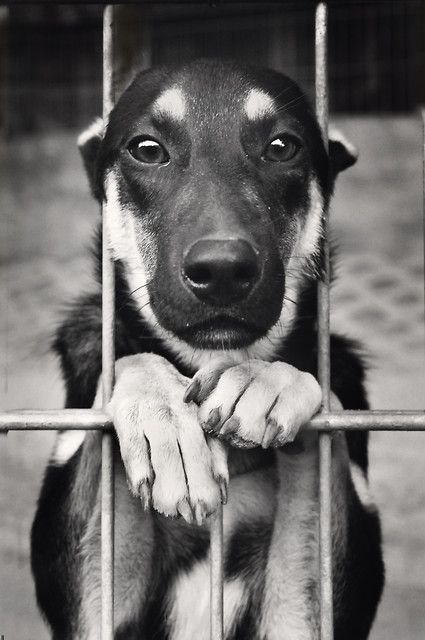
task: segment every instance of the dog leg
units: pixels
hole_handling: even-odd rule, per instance
[[[152,570],[151,561],[154,545],[153,523],[150,514],[145,512],[139,500],[131,496],[127,486],[125,472],[119,457],[117,448],[115,448],[114,481],[114,505],[115,515],[114,538],[114,627],[118,637],[121,630],[131,628],[132,624],[137,628],[141,613],[147,598],[147,590],[150,583]],[[85,438],[74,483],[71,493],[71,507],[73,512],[85,522],[84,532],[79,545],[79,555],[81,563],[80,581],[80,603],[75,640],[101,640],[101,489],[100,485],[102,436],[99,432],[87,432]],[[93,408],[101,409],[102,386],[100,378]],[[127,632],[128,640],[133,637]]]
[[[277,452],[277,463],[279,482],[276,512],[265,577],[264,600],[261,621],[261,637],[266,637],[270,640],[316,640],[320,639],[319,542],[318,459],[318,437],[313,433],[308,442],[304,442],[304,450],[296,455],[286,454],[284,448]],[[334,434],[332,446],[332,539],[335,595],[341,590],[339,570],[344,566],[345,551],[347,544],[348,510],[347,492],[349,488],[348,452],[344,434]]]
[[[249,362],[227,369],[210,367],[199,371],[185,397],[199,402],[199,418],[205,429],[239,447],[276,447],[278,482],[275,516],[266,569],[263,606],[260,618],[260,637],[266,637],[270,640],[319,640],[318,543],[318,435],[313,432],[299,432],[300,427],[314,415],[320,407],[321,391],[317,381],[312,376],[284,363]],[[332,481],[333,487],[333,499],[332,503],[334,566],[338,569],[343,563],[347,526],[347,488],[349,484],[349,460],[345,436],[337,434],[333,440]],[[332,394],[332,409],[341,409],[340,401]],[[286,446],[296,438],[297,446]]]
[[[140,501],[131,495],[128,489],[124,470],[117,456],[115,465],[114,491],[115,495],[114,560],[114,626],[117,637],[124,637],[119,634],[126,630],[126,639],[133,639],[133,630],[138,628],[143,610],[149,594],[148,588],[152,580],[152,560],[155,542],[151,515],[145,512]],[[80,545],[80,552],[82,560],[81,583],[81,598],[78,640],[101,640],[101,497],[99,484],[97,498]],[[101,442],[97,437],[97,454],[100,458]]]
[[[112,415],[131,492],[140,498],[145,509],[152,506],[155,510],[167,516],[181,515],[185,520],[201,525],[207,516],[216,509],[221,500],[220,484],[225,495],[228,480],[225,448],[219,443],[209,444],[198,422],[196,407],[183,403],[183,396],[189,381],[183,376],[165,359],[155,354],[139,354],[119,359],[116,368],[117,380],[109,408]]]

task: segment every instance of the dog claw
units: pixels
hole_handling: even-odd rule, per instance
[[[239,419],[234,417],[231,417],[224,422],[220,430],[219,434],[222,435],[226,435],[233,432],[237,432],[240,422],[239,424]]]
[[[276,421],[270,418],[267,422],[261,445],[264,449],[268,448],[277,435],[278,429],[278,425]]]
[[[223,478],[219,480],[219,484],[221,496],[221,501],[223,505],[226,505],[228,500],[228,482],[224,479]]]
[[[201,502],[200,502],[196,504],[194,509],[195,513],[195,519],[196,523],[198,526],[202,526],[205,520],[207,513],[206,515],[206,510],[205,505]]]
[[[142,481],[139,486],[139,491],[138,491],[140,499],[141,499],[142,505],[145,511],[149,510],[151,506],[151,491],[150,484],[146,481]]]
[[[188,524],[192,524],[194,519],[194,515],[191,507],[187,499],[184,499],[179,502],[177,506],[177,510],[178,512]]]
[[[197,396],[199,392],[200,388],[200,382],[197,380],[193,380],[186,389],[185,394],[184,392],[183,400],[185,403],[189,403],[192,401],[196,403]]]
[[[207,420],[205,424],[206,428],[210,431],[214,431],[221,419],[221,412],[219,408],[215,408],[210,412]]]

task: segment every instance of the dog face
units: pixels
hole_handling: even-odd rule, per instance
[[[105,199],[105,213],[114,257],[123,263],[132,296],[144,317],[159,334],[192,348],[204,350],[251,348],[285,334],[289,328],[301,279],[310,274],[319,254],[323,215],[331,194],[335,170],[327,154],[318,126],[304,95],[291,79],[272,71],[247,69],[211,61],[200,61],[178,69],[160,68],[141,73],[122,96],[111,114],[96,160],[96,189]],[[351,162],[343,144],[335,143],[339,152],[338,169]]]

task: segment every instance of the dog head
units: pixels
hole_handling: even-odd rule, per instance
[[[292,80],[274,71],[250,69],[215,61],[198,61],[181,68],[156,68],[139,74],[118,101],[109,118],[104,137],[90,130],[79,139],[96,196],[103,199],[111,248],[115,259],[123,264],[133,300],[154,331],[178,350],[247,350],[252,357],[289,331],[301,280],[315,274],[320,250],[323,217],[327,208],[336,173],[354,162],[355,156],[340,139],[331,141],[328,155],[316,120],[305,96]]]

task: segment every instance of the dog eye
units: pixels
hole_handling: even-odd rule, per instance
[[[263,153],[262,158],[263,160],[275,162],[285,162],[293,159],[297,154],[301,146],[298,140],[292,136],[280,135],[273,139],[266,147]]]
[[[168,162],[170,158],[166,150],[160,143],[153,139],[145,137],[137,137],[132,140],[128,146],[128,151],[137,161],[148,164],[163,164]]]

